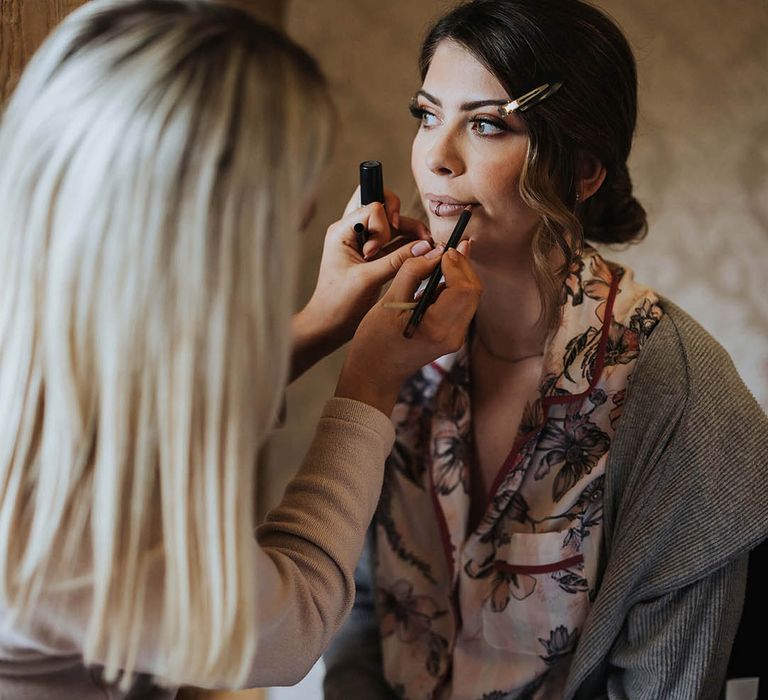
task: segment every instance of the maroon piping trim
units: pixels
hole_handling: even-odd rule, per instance
[[[587,396],[600,379],[605,363],[605,355],[609,334],[614,303],[620,281],[620,277],[611,271],[612,279],[608,297],[607,297],[600,342],[593,376],[587,389],[579,394],[546,397],[542,399],[542,407],[545,411],[542,423],[535,429],[527,433],[515,441],[510,452],[499,471],[488,494],[485,511],[486,514],[499,487],[513,466],[519,452],[529,439],[543,427],[548,419],[549,407],[553,404],[564,404]]]
[[[446,369],[441,366],[437,361],[432,361],[430,364],[431,367],[440,372],[443,376],[447,376],[449,373]]]
[[[508,573],[515,574],[543,574],[563,570],[584,562],[583,554],[579,554],[552,564],[540,565],[514,565],[502,560],[494,561],[494,567],[498,570]]]
[[[519,452],[522,448],[533,435],[539,431],[540,427],[527,433],[519,438],[513,445],[506,459],[496,477],[489,492],[490,495],[486,504],[486,513],[493,496],[496,493],[502,482],[512,468]]]

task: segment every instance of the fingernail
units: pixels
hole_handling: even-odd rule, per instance
[[[441,256],[444,251],[444,247],[442,244],[438,244],[437,246],[424,256],[426,260],[427,259],[431,259]]]
[[[394,212],[392,216],[392,224],[394,227],[399,229],[400,221],[400,216],[399,212]]]
[[[432,247],[427,240],[420,240],[412,246],[411,251],[412,255],[415,257],[421,256],[431,251]]]
[[[446,254],[450,260],[454,261],[458,260],[459,253],[455,249],[451,248],[446,251]]]
[[[375,246],[370,250],[363,256],[366,261],[370,259],[376,255],[379,252],[380,248],[379,246]]]

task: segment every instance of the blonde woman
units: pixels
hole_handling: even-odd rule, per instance
[[[354,223],[364,223],[374,234],[366,252],[389,239],[391,219],[421,238],[427,233],[398,213],[398,202],[350,209],[328,232],[317,291],[307,307],[292,320],[299,230],[330,138],[330,108],[315,62],[288,40],[241,13],[198,0],[104,0],[90,3],[67,19],[33,59],[3,117],[0,133],[0,618],[0,698],[120,698],[129,693],[137,672],[154,678],[157,696],[172,697],[176,686],[233,687],[294,683],[307,671],[341,623],[353,600],[352,572],[382,484],[383,464],[395,437],[388,416],[402,381],[421,364],[460,346],[479,297],[479,285],[464,255],[443,256],[447,287],[414,340],[402,340],[404,314],[375,303],[380,285],[400,269],[385,300],[406,301],[441,257],[426,241],[369,263],[352,247]],[[349,338],[359,325],[344,369],[301,471],[254,538],[254,466],[257,454],[277,420],[292,360],[294,375]]]

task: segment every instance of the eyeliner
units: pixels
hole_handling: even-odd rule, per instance
[[[434,301],[435,294],[442,275],[441,263],[438,265],[428,279],[426,286],[405,328],[403,334],[407,339],[413,336],[427,309]],[[471,205],[467,205],[461,213],[444,249],[456,248],[472,215]]]

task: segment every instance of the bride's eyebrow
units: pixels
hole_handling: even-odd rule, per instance
[[[509,103],[509,99],[490,99],[488,100],[481,100],[462,103],[460,106],[460,111],[472,111],[481,107],[488,106],[502,106]],[[442,101],[423,90],[418,90],[415,94],[415,96],[421,96],[438,107],[442,107]]]

